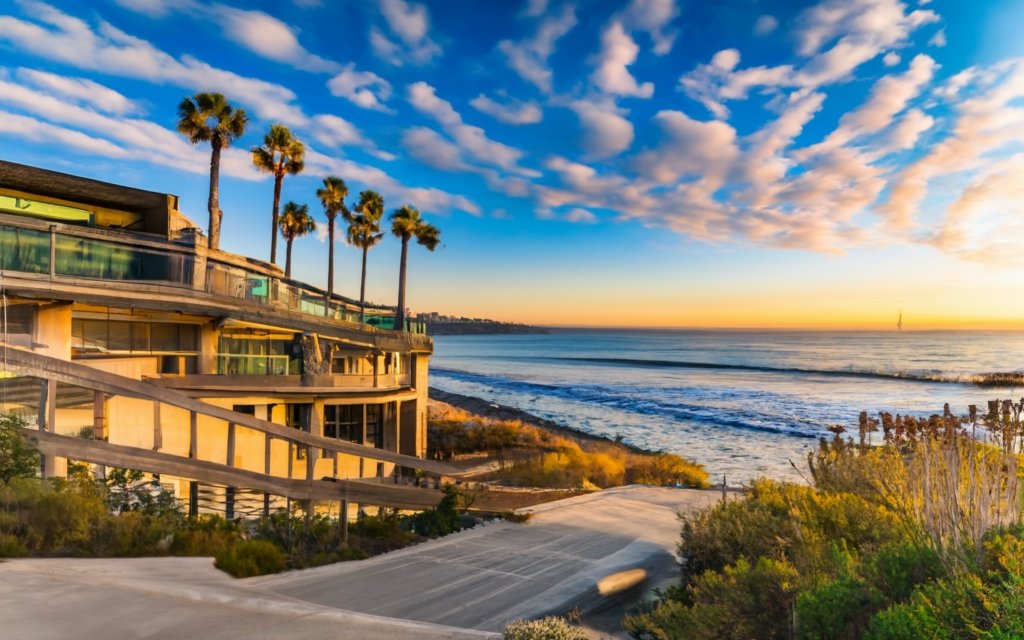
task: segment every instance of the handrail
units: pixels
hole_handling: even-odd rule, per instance
[[[0,255],[0,270],[47,274],[53,279],[63,277],[96,278],[107,281],[148,282],[200,290],[234,299],[244,299],[271,307],[281,305],[307,315],[357,322],[385,330],[393,330],[395,309],[381,305],[367,304],[362,307],[353,299],[326,291],[302,282],[282,277],[279,271],[269,265],[263,268],[239,256],[208,250],[203,246],[161,240],[149,234],[124,231],[111,231],[19,217],[0,213],[0,238],[5,229],[27,231],[28,235],[9,241],[17,248]],[[425,335],[425,324],[409,317],[405,332]],[[68,249],[68,242],[77,242],[75,249]]]
[[[181,391],[107,372],[74,362],[47,356],[0,342],[0,349],[4,350],[5,366],[8,371],[108,393],[158,402],[215,418],[266,434],[275,438],[330,451],[391,463],[445,476],[461,476],[464,472],[443,463],[358,444],[323,437],[219,407],[191,397]]]

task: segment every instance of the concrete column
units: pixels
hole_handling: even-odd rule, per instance
[[[198,416],[196,412],[190,410],[190,424],[189,447],[189,458],[196,459],[198,447],[197,439],[198,435]]]
[[[162,448],[163,442],[163,438],[161,414],[161,403],[158,401],[153,401],[153,450],[158,451]]]

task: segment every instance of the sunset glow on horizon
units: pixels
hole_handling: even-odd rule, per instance
[[[352,202],[364,188],[382,192],[387,212],[409,202],[442,230],[438,251],[410,248],[409,303],[411,310],[550,326],[895,330],[901,312],[904,329],[1024,329],[1024,302],[1016,293],[1024,263],[1024,48],[1013,26],[1024,20],[1024,0],[1004,0],[972,6],[955,0],[728,0],[711,4],[677,0],[532,0],[490,3],[469,11],[461,3],[390,0],[371,2],[199,2],[195,0],[107,0],[85,3],[20,0],[0,8],[0,136],[3,159],[180,196],[182,212],[205,227],[210,149],[191,146],[175,129],[177,103],[196,91],[219,91],[250,115],[246,133],[225,153],[221,176],[223,250],[268,259],[272,178],[253,169],[248,153],[273,123],[284,123],[307,144],[306,170],[285,179],[282,201],[306,202],[324,229],[327,224],[314,192],[327,174],[347,180]],[[369,253],[367,298],[395,305],[400,245],[390,235]],[[319,287],[326,284],[327,246],[323,232],[295,241],[295,276]],[[360,254],[337,236],[335,290],[358,298]]]

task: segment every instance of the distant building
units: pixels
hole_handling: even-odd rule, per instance
[[[432,504],[437,499],[387,487],[398,467],[430,467],[425,458],[428,361],[433,347],[417,320],[404,331],[393,331],[393,310],[367,307],[363,316],[356,302],[283,277],[280,268],[257,260],[207,248],[204,236],[179,210],[176,197],[0,161],[0,293],[3,297],[0,374],[0,410],[15,410],[35,418],[46,476],[65,475],[69,458],[110,466],[126,466],[160,474],[158,480],[196,510],[204,500],[233,514],[243,507],[267,508],[287,496],[413,506]],[[351,479],[344,489],[334,479]]]

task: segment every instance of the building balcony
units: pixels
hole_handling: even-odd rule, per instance
[[[284,278],[276,266],[219,251],[210,251],[190,233],[170,242],[156,235],[55,223],[7,214],[0,215],[0,271],[21,274],[28,278],[71,283],[94,281],[107,288],[131,290],[134,285],[160,286],[185,291],[198,291],[227,302],[243,301],[272,312],[298,313],[314,321],[326,320],[357,326],[365,330],[394,331],[395,312],[392,308],[370,305],[361,309],[357,301],[338,295],[328,296],[325,291],[300,282]],[[410,318],[406,323],[405,332],[412,342],[429,348],[429,340],[425,336],[425,323]]]
[[[224,392],[258,394],[328,393],[402,391],[411,389],[412,381],[410,374],[381,373],[377,374],[270,375],[233,375],[197,374],[154,378],[149,381],[168,388],[199,392]]]

